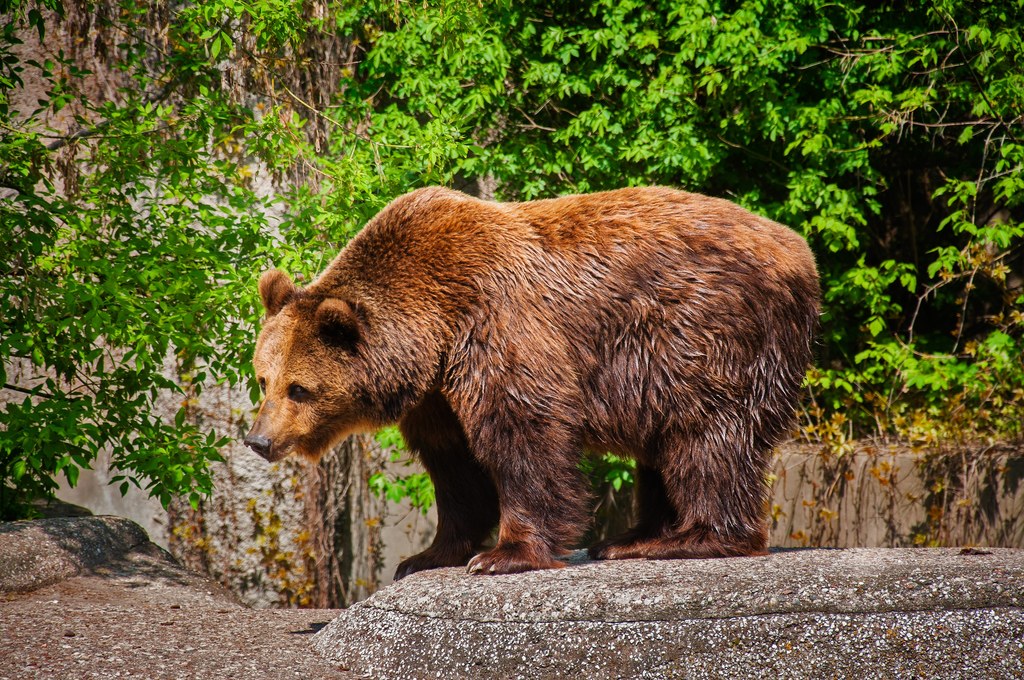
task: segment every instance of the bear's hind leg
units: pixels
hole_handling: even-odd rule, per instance
[[[719,433],[743,431],[742,420],[707,429],[705,436],[695,439],[685,439],[664,447],[658,458],[661,463],[660,475],[666,498],[673,510],[671,521],[658,533],[646,536],[637,535],[633,541],[615,541],[609,545],[601,544],[590,552],[596,559],[673,559],[763,555],[767,553],[768,531],[764,507],[766,491],[767,453],[724,437],[716,437]]]
[[[400,426],[407,443],[418,455],[434,484],[438,521],[435,538],[427,549],[401,562],[396,571],[394,579],[398,580],[418,571],[444,567],[463,566],[486,539],[498,521],[498,494],[488,473],[471,454],[461,427],[444,398],[433,393],[404,418]]]

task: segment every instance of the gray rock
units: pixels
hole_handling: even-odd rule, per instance
[[[1024,677],[1024,550],[997,549],[962,552],[956,549],[783,550],[765,557],[712,560],[588,562],[580,552],[566,569],[507,576],[471,576],[456,568],[415,574],[345,611],[313,638],[316,650],[339,666],[374,678],[494,678],[583,677],[620,678],[731,677],[832,677],[865,674],[869,677]]]
[[[70,578],[114,560],[136,548],[149,545],[148,535],[135,523],[120,517],[103,516],[99,517],[62,517],[38,520],[0,523],[0,592],[20,592],[29,591]]]
[[[10,584],[12,567],[23,571],[15,589],[0,591],[0,680],[50,680],[56,678],[123,678],[180,680],[218,678],[272,680],[298,678],[305,680],[342,680],[352,676],[332,667],[311,649],[308,638],[337,614],[337,610],[254,610],[240,604],[236,597],[218,584],[177,564],[167,553],[146,540],[137,525],[113,518],[86,518],[53,524],[46,520],[0,525],[0,572]]]

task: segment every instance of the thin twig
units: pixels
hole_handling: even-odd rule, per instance
[[[44,145],[48,151],[56,151],[80,139],[88,138],[96,136],[110,126],[112,121],[108,118],[91,127],[80,129],[72,134],[58,138]]]
[[[720,134],[716,134],[717,139],[728,146],[741,150],[760,160],[767,162],[775,166],[784,172],[788,173],[791,170],[773,158],[766,156],[740,144],[729,141]]]
[[[3,383],[3,389],[11,390],[28,395],[41,397],[54,400],[55,396],[49,393],[36,389],[29,389],[7,383]]]

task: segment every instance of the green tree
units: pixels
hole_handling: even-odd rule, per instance
[[[344,95],[368,107],[369,133],[403,127],[443,127],[454,140],[472,140],[455,165],[455,175],[493,175],[503,198],[523,199],[641,184],[666,184],[726,197],[803,231],[818,254],[825,295],[820,363],[808,378],[807,433],[827,440],[870,434],[934,441],[938,437],[1019,436],[1024,412],[1024,257],[1021,252],[1024,167],[1023,3],[915,2],[888,9],[857,2],[656,3],[612,0],[586,3],[454,3],[426,6],[368,2],[351,11],[365,51],[358,80]]]
[[[808,376],[804,434],[839,445],[849,437],[876,434],[930,442],[947,437],[1019,437],[1024,407],[1024,207],[1024,68],[1024,3],[944,1],[900,3],[756,1],[680,3],[597,0],[587,3],[479,2],[306,4],[289,0],[224,0],[159,8],[163,31],[148,32],[152,8],[129,3],[88,4],[108,51],[103,68],[120,75],[118,97],[101,101],[87,87],[93,70],[67,54],[36,62],[23,59],[18,42],[58,22],[59,2],[8,1],[0,33],[0,232],[7,251],[0,293],[0,355],[8,388],[30,393],[3,406],[0,475],[5,508],[52,488],[55,473],[73,476],[107,446],[127,477],[161,497],[206,491],[218,443],[186,417],[189,397],[216,380],[247,381],[255,311],[253,278],[270,263],[311,276],[388,200],[417,186],[492,180],[499,198],[517,200],[643,184],[665,184],[725,197],[801,230],[817,252],[825,293],[820,360]],[[9,106],[29,73],[47,85],[38,111],[17,111]],[[164,423],[149,414],[162,393],[176,393],[184,405],[177,423]],[[596,476],[628,483],[628,468],[607,460]],[[401,488],[429,503],[429,489],[415,479]],[[181,380],[165,378],[168,361]]]
[[[14,2],[0,32],[0,141],[0,243],[5,244],[0,287],[0,374],[6,393],[20,395],[0,409],[0,513],[5,518],[26,513],[26,501],[52,493],[60,472],[74,485],[80,469],[89,466],[101,450],[109,450],[123,493],[133,483],[164,502],[181,493],[195,501],[211,487],[209,463],[219,459],[217,437],[186,418],[193,399],[212,381],[244,381],[255,310],[252,289],[264,251],[265,209],[246,179],[247,159],[239,141],[264,137],[268,131],[224,92],[214,63],[194,39],[194,26],[182,25],[160,45],[148,42],[138,29],[146,9],[125,5],[118,24],[97,17],[98,40],[117,40],[114,63],[96,65],[118,80],[118,102],[88,97],[94,74],[63,51],[44,61],[15,57],[31,26],[41,43],[61,6],[52,0],[43,5]],[[43,82],[38,109],[27,111],[10,107],[26,79]],[[177,416],[169,423],[154,415],[159,399],[178,401]]]

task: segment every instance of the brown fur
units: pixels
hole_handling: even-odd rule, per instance
[[[761,554],[767,549],[766,476],[771,449],[789,429],[798,390],[810,356],[820,297],[814,260],[801,236],[726,201],[664,188],[633,189],[515,204],[484,202],[447,189],[428,188],[400,197],[373,219],[312,285],[299,290],[280,272],[268,272],[259,285],[268,317],[257,344],[255,367],[266,388],[266,399],[250,436],[265,437],[270,460],[295,452],[313,459],[349,432],[398,422],[409,445],[421,458],[436,487],[439,527],[432,546],[399,566],[398,578],[421,569],[467,564],[472,572],[505,573],[559,566],[559,557],[579,536],[588,516],[587,485],[577,467],[582,450],[613,451],[638,460],[639,524],[625,535],[590,548],[594,558],[674,558]],[[497,547],[471,558],[497,522]]]

